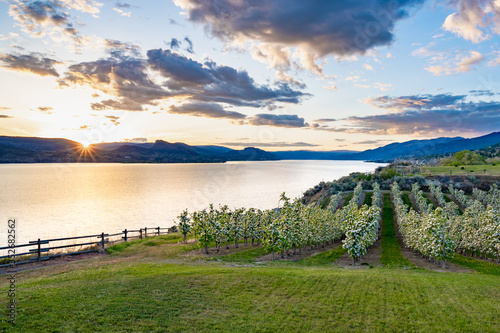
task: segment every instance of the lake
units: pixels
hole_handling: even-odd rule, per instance
[[[280,193],[285,192],[288,197],[296,197],[320,182],[334,180],[353,172],[371,172],[381,164],[356,161],[290,161],[232,162],[217,164],[8,164],[0,165],[0,244],[6,244],[8,218],[17,218],[16,244],[26,243],[31,240],[75,236],[100,233],[113,233],[126,229],[137,229],[143,227],[168,227],[174,225],[176,218],[183,209],[200,210],[208,207],[209,203],[226,204],[231,208],[241,207],[267,209],[278,207]]]

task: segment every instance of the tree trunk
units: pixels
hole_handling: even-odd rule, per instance
[[[238,239],[235,239],[235,248],[238,248]]]
[[[226,240],[226,249],[229,250],[229,247],[228,240]]]
[[[208,245],[206,245],[205,248],[205,254],[209,254],[208,249]]]
[[[187,241],[187,234],[184,234],[184,242],[186,245]]]

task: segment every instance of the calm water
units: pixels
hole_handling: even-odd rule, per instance
[[[285,191],[288,197],[301,196],[303,192],[320,182],[336,179],[355,171],[372,171],[380,164],[355,161],[272,161],[268,162],[231,162],[223,164],[52,164],[0,165],[0,244],[6,244],[7,218],[16,218],[18,222],[17,232],[17,244],[25,243],[30,240],[93,234],[103,232],[112,233],[121,231],[125,228],[132,229],[157,226],[166,227],[173,225],[176,218],[183,209],[198,210],[206,208],[209,203],[226,204],[232,207],[253,207],[264,209],[277,207],[280,193]]]

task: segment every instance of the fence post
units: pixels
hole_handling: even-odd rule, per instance
[[[158,232],[158,237],[160,234],[160,227],[158,226],[157,228]]]
[[[124,240],[126,243],[127,239],[127,232],[128,232],[126,228],[123,232],[124,232]]]
[[[41,259],[41,242],[40,237],[37,242],[37,261],[40,261]]]
[[[139,231],[140,233],[139,238],[142,239],[143,237],[142,238],[143,232],[142,228],[141,227]]]
[[[147,227],[144,228],[145,234],[144,238],[147,238]]]
[[[104,253],[105,249],[105,238],[104,233],[103,231],[101,235],[101,240],[102,250]]]

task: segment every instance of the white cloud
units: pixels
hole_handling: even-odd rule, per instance
[[[372,66],[368,64],[364,64],[363,67],[364,68],[367,70],[372,71],[373,71],[373,67]]]

